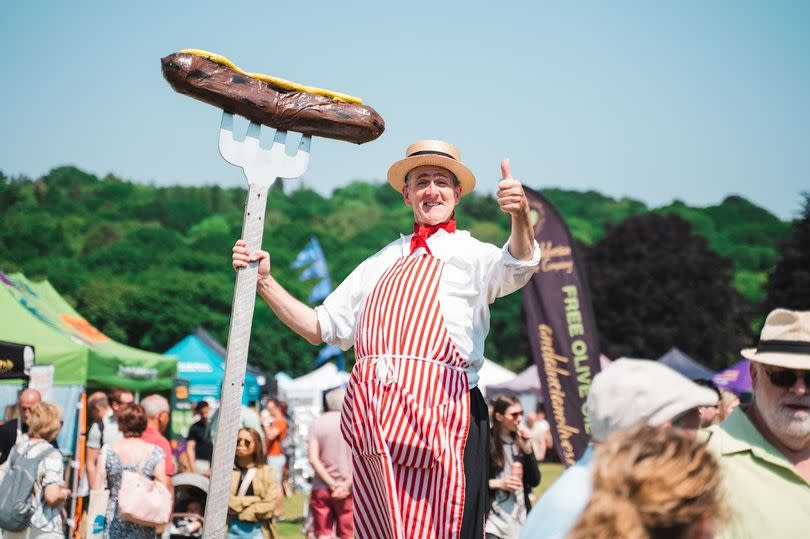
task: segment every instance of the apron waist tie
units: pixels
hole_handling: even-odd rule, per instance
[[[370,361],[375,367],[377,380],[381,383],[386,386],[393,384],[397,378],[397,367],[392,360],[416,360],[434,364],[442,367],[459,371],[466,371],[466,367],[458,366],[449,364],[443,361],[439,361],[431,358],[398,354],[381,354],[379,355],[369,355],[357,358],[357,365],[361,365],[363,362]]]

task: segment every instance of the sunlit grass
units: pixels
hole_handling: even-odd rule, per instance
[[[276,524],[280,539],[299,539],[305,536],[301,532],[303,520],[304,506],[306,499],[304,495],[300,493],[296,493],[284,500],[284,519]],[[536,500],[559,476],[563,470],[562,465],[557,463],[543,463],[541,466],[541,484],[533,491]]]

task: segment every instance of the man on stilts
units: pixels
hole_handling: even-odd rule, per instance
[[[342,412],[342,431],[352,449],[354,469],[355,532],[358,538],[389,539],[420,538],[482,538],[487,505],[488,417],[486,404],[477,386],[489,321],[489,303],[523,287],[539,266],[540,250],[534,238],[527,201],[520,182],[511,178],[508,160],[501,162],[502,177],[497,196],[500,208],[511,215],[511,236],[503,248],[475,240],[467,231],[456,230],[454,208],[475,186],[475,176],[461,161],[457,147],[443,141],[423,140],[408,146],[406,157],[390,166],[388,180],[414,212],[414,234],[398,238],[359,265],[321,305],[313,309],[292,297],[270,274],[270,256],[265,250],[249,253],[241,239],[233,248],[234,269],[259,261],[258,292],[276,314],[289,327],[315,345],[324,341],[346,349],[354,345],[356,358]]]

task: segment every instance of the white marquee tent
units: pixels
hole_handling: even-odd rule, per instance
[[[479,380],[478,387],[486,398],[486,390],[487,386],[492,385],[504,384],[509,382],[517,376],[514,372],[490,360],[485,358],[483,366],[479,371]]]
[[[349,378],[349,373],[338,370],[334,363],[328,362],[317,369],[297,378],[289,380],[278,379],[279,397],[292,408],[311,407],[313,413],[320,413],[322,409],[322,397],[323,391],[346,384]]]

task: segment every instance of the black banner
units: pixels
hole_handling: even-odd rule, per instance
[[[31,366],[34,364],[34,347],[32,346],[8,342],[0,340],[0,379],[15,379],[28,378]]]
[[[562,463],[568,467],[581,457],[590,439],[590,425],[585,404],[592,378],[600,371],[600,354],[590,298],[586,282],[582,278],[572,239],[567,227],[553,206],[538,193],[524,186],[530,206],[535,236],[541,248],[542,259],[540,268],[523,290],[523,302],[532,354],[538,368],[546,413],[551,429],[555,447]]]

